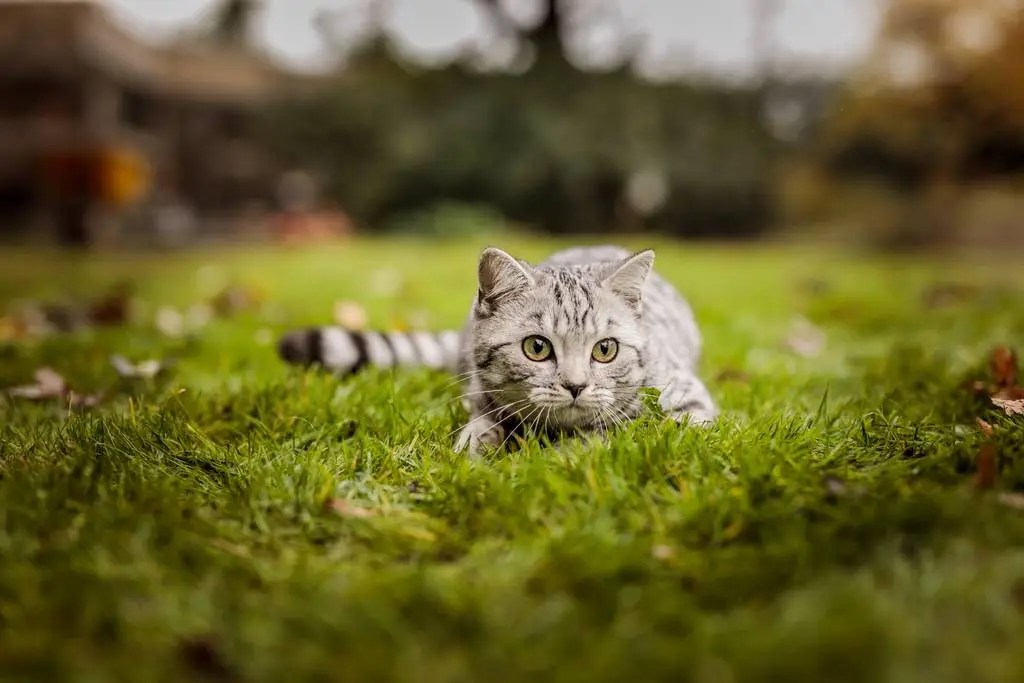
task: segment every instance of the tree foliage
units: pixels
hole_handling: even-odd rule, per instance
[[[830,123],[822,144],[823,159],[831,169],[845,175],[872,175],[885,178],[906,190],[916,190],[940,179],[959,182],[1024,172],[1024,21],[1024,6],[1017,0],[891,0],[872,58],[860,76],[852,81]]]
[[[512,28],[521,44],[534,46],[532,67],[521,73],[482,71],[460,61],[440,69],[426,69],[395,60],[383,40],[370,41],[321,94],[278,108],[269,122],[268,134],[295,163],[311,167],[325,179],[328,195],[367,227],[380,226],[395,215],[451,200],[494,206],[509,218],[555,232],[590,232],[647,227],[680,234],[747,234],[761,230],[770,219],[770,170],[777,147],[760,117],[760,94],[757,88],[698,82],[655,84],[637,79],[628,63],[600,72],[580,70],[567,59],[561,6],[553,0],[537,25]]]

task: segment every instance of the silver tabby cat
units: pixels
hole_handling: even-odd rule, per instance
[[[471,417],[458,436],[457,447],[475,454],[483,447],[505,445],[516,434],[599,431],[635,417],[641,412],[640,388],[659,387],[661,409],[679,421],[702,424],[712,421],[718,413],[708,391],[696,375],[701,339],[689,306],[670,284],[652,271],[654,251],[632,254],[615,246],[565,249],[535,267],[496,248],[485,249],[479,261],[477,293],[466,325],[461,332],[415,333],[355,332],[331,326],[288,333],[278,346],[282,357],[293,363],[316,363],[344,375],[367,366],[423,365],[451,370],[466,378]]]

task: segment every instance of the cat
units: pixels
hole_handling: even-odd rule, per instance
[[[278,344],[281,357],[292,363],[319,364],[339,374],[353,373],[368,365],[385,367],[419,365],[448,370],[465,378],[470,419],[460,432],[455,447],[476,456],[485,447],[503,447],[511,437],[530,431],[552,435],[606,430],[611,426],[633,419],[642,412],[641,388],[660,388],[659,406],[680,423],[707,424],[714,421],[719,411],[695,370],[701,349],[700,334],[690,307],[672,286],[652,270],[656,254],[650,249],[633,254],[616,246],[570,248],[534,266],[494,247],[483,250],[478,265],[478,290],[463,330],[436,333],[360,332],[334,327],[321,327],[287,333]]]

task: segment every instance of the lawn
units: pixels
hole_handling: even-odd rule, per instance
[[[1006,415],[969,385],[994,380],[989,361],[996,345],[1024,344],[1024,273],[1010,260],[876,258],[809,249],[658,244],[658,269],[689,295],[705,333],[704,375],[724,411],[720,424],[706,430],[680,428],[651,414],[603,443],[576,440],[468,461],[450,450],[454,432],[466,418],[451,378],[427,371],[367,372],[346,380],[284,367],[274,356],[272,337],[295,325],[330,321],[336,300],[357,301],[374,325],[457,326],[472,295],[478,245],[362,240],[334,247],[287,251],[253,248],[178,254],[72,256],[34,251],[0,252],[0,312],[14,313],[27,302],[99,297],[124,279],[135,287],[129,322],[37,337],[10,330],[0,346],[0,387],[30,383],[37,367],[53,367],[79,395],[102,394],[96,407],[71,409],[63,402],[0,397],[0,675],[4,680],[457,681],[1024,681],[1024,495],[1024,417]],[[118,377],[110,355],[166,361],[165,371],[150,380]],[[527,258],[542,257],[554,245],[517,237],[497,243]],[[197,305],[227,288],[234,293],[221,316]]]

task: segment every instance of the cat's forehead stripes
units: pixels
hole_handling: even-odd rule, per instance
[[[588,275],[573,268],[561,268],[547,270],[551,277],[545,284],[550,293],[547,321],[556,331],[562,332],[578,330],[593,332],[595,328],[595,306],[597,299],[597,289],[600,285]]]

